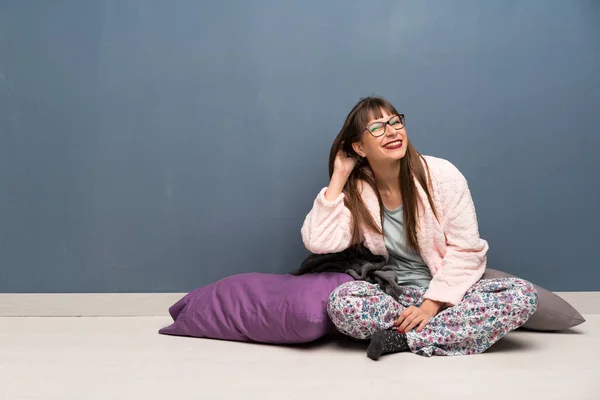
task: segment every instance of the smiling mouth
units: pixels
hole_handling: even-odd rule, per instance
[[[399,140],[394,141],[387,144],[382,147],[389,149],[394,149],[399,148],[401,147],[403,142],[399,138]]]

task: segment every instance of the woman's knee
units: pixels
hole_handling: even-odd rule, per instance
[[[353,315],[357,312],[355,303],[353,300],[362,283],[367,283],[358,281],[352,281],[343,284],[334,289],[330,295],[327,306],[327,312],[331,320],[339,331],[345,334],[350,335],[353,330]]]
[[[523,279],[517,278],[513,278],[513,286],[517,293],[520,301],[519,302],[522,307],[528,310],[532,314],[537,310],[539,302],[537,289],[535,287],[532,283]]]
[[[330,318],[339,331],[357,339],[367,339],[377,330],[393,324],[395,316],[401,306],[385,293],[376,285],[361,281],[344,283],[331,293],[327,306],[327,311]]]
[[[377,286],[368,282],[364,281],[351,281],[343,284],[334,289],[329,298],[336,297],[358,296],[362,297],[366,295],[372,294],[376,290]]]
[[[350,281],[339,286],[333,290],[329,297],[327,307],[331,317],[332,311],[342,309],[350,304],[353,297],[363,297],[369,289],[370,283],[363,281]]]

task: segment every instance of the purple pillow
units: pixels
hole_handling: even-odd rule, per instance
[[[169,308],[169,312],[174,320],[173,324],[160,330],[159,333],[166,334],[230,340],[285,344],[310,342],[326,335],[333,325],[327,314],[326,307],[329,295],[338,286],[354,279],[347,274],[326,272],[296,276],[285,274],[273,274],[251,273],[232,276],[207,286],[195,289]]]

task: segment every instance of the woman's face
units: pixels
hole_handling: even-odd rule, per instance
[[[358,142],[352,144],[356,153],[372,162],[376,163],[397,161],[403,158],[406,153],[408,142],[407,134],[404,125],[404,116],[394,115],[382,110],[383,117],[370,120],[362,133]]]

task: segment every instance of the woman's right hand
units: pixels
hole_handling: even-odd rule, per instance
[[[325,199],[329,201],[333,201],[338,198],[343,191],[343,189],[349,177],[356,165],[358,160],[356,157],[348,156],[346,152],[341,149],[337,154],[334,163],[334,171],[330,183],[326,192],[325,193]]]
[[[348,178],[354,169],[358,161],[358,158],[348,155],[344,150],[339,150],[334,161],[334,175],[342,177]]]

